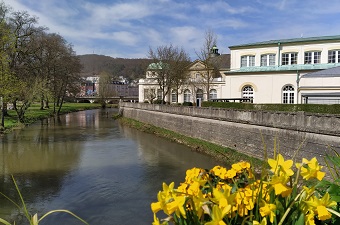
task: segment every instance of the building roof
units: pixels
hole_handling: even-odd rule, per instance
[[[215,57],[212,59],[216,58],[218,61],[220,70],[221,69],[229,69],[230,67],[230,54],[222,54],[220,55]]]
[[[307,78],[324,77],[340,77],[340,66],[339,66],[319,71],[306,74],[300,77],[303,78]]]
[[[294,44],[294,43],[298,44],[312,42],[323,42],[340,41],[340,35],[337,35],[333,36],[326,36],[312,37],[300,38],[284,39],[272,40],[260,42],[251,43],[229,46],[230,49],[234,49],[246,47],[247,47],[268,46],[282,44]]]
[[[151,70],[157,70],[166,69],[169,65],[166,63],[164,63],[160,61],[161,62],[153,63],[149,64],[148,68],[146,69]]]
[[[313,70],[311,71],[319,70],[323,70],[328,69],[334,67],[340,67],[340,63],[329,63],[327,64],[297,64],[291,65],[271,66],[266,66],[246,67],[242,67],[238,70],[236,70],[225,72],[225,74],[232,73],[240,73],[259,72],[275,72],[294,71],[304,71]]]

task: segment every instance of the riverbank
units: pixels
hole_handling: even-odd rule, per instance
[[[218,161],[225,164],[230,165],[237,162],[242,161],[247,161],[251,163],[255,168],[261,168],[263,164],[263,161],[257,158],[245,155],[233,149],[198,139],[189,137],[166,129],[157,127],[152,125],[140,122],[136,120],[124,117],[120,117],[119,122],[130,127],[132,127],[141,131],[154,134],[154,135],[166,138],[172,141],[185,145],[189,147],[194,151],[211,156]]]
[[[14,129],[20,129],[39,120],[48,118],[54,116],[53,112],[53,108],[45,109],[41,110],[39,104],[33,104],[32,106],[28,108],[25,114],[25,122],[24,124],[19,122],[18,119],[16,112],[13,110],[8,110],[9,115],[5,117],[5,126],[3,131],[0,131],[0,133],[8,133],[12,131]],[[92,103],[64,103],[61,110],[60,114],[65,114],[73,112],[81,111],[85,110],[96,109],[100,108],[100,104]]]

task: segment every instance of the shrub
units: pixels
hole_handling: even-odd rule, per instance
[[[166,102],[162,100],[158,99],[156,100],[155,101],[154,99],[153,104],[166,104]]]
[[[181,105],[186,106],[193,106],[193,103],[191,102],[183,102],[183,104]]]
[[[301,111],[313,113],[336,114],[340,114],[340,104],[329,105],[319,104],[257,104],[245,103],[223,102],[214,102],[208,101],[210,102],[202,102],[202,107],[230,108],[246,110],[253,110],[276,111],[281,111],[296,112]]]

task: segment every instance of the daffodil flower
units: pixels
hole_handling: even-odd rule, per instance
[[[293,161],[291,160],[286,160],[286,162],[281,154],[278,154],[276,158],[276,160],[272,159],[268,159],[268,164],[269,164],[271,168],[270,171],[272,171],[274,174],[279,175],[282,173],[283,173],[288,176],[292,176],[294,173],[292,169],[291,168],[293,164]]]
[[[322,166],[320,166],[316,158],[314,157],[309,161],[303,157],[302,164],[298,163],[296,163],[296,167],[299,168],[301,168],[301,176],[304,178],[302,179],[308,180],[312,178],[315,178],[321,181],[325,175],[325,173],[320,171],[322,168]]]
[[[226,225],[226,224],[223,220],[224,216],[227,214],[228,208],[227,210],[223,210],[223,211],[216,205],[213,206],[213,207],[211,216],[212,220],[204,224],[207,225]]]
[[[331,207],[336,206],[337,203],[334,201],[330,200],[330,198],[329,193],[325,193],[325,195],[320,199],[319,199],[315,196],[314,196],[308,201],[306,201],[307,205],[308,205],[310,210],[311,210],[317,215],[319,220],[325,220],[330,219],[332,215],[331,214],[327,209],[327,207]]]
[[[265,202],[264,201],[264,205],[260,208],[260,213],[262,217],[269,216],[270,218],[270,222],[273,223],[274,219],[275,215],[276,216],[275,212],[276,208],[276,205],[274,204],[269,204]]]

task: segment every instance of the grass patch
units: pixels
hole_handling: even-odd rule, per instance
[[[251,163],[255,168],[259,168],[263,165],[263,161],[259,159],[249,156],[243,154],[233,149],[198,139],[186,136],[169,130],[140,122],[139,121],[124,117],[122,117],[118,120],[123,124],[135,128],[141,131],[154,134],[158,136],[163,137],[181,144],[183,144],[189,147],[193,150],[211,156],[218,161],[225,163],[228,165],[241,161],[247,161]]]
[[[40,104],[32,104],[27,110],[25,114],[25,120],[24,124],[21,124],[18,120],[17,113],[13,110],[8,110],[9,115],[5,117],[5,128],[4,132],[7,133],[11,131],[11,130],[15,128],[19,128],[29,124],[31,124],[39,120],[47,118],[54,116],[53,111],[53,107],[46,109],[41,110],[40,108]],[[100,108],[100,104],[90,103],[64,103],[61,110],[60,114],[66,114],[72,112],[94,109]]]

